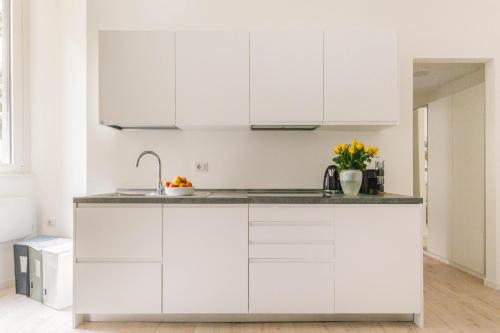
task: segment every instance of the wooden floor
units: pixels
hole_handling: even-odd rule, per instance
[[[211,324],[137,323],[85,323],[77,330],[71,329],[71,311],[56,311],[26,297],[14,294],[13,288],[0,290],[0,333],[22,333],[26,332],[41,333],[92,332],[106,333],[123,332],[140,333],[144,332],[201,333],[221,332],[226,333],[237,333],[242,332],[251,333],[282,332],[305,333],[347,332],[351,333],[362,332],[368,333],[373,332],[399,333],[408,332],[424,332],[443,333],[447,332],[476,333],[500,333],[500,292],[484,287],[480,280],[461,272],[456,269],[426,257],[424,261],[425,287],[425,329],[418,329],[413,323],[349,323],[345,322],[325,323],[263,323]]]

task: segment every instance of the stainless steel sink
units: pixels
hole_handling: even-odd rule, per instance
[[[142,193],[140,192],[115,192],[111,193],[105,194],[106,196],[121,197],[138,197],[153,196],[157,196],[159,195],[155,192]]]
[[[248,194],[249,197],[267,197],[271,196],[282,197],[322,197],[324,193],[320,190],[306,190],[300,191],[302,190],[260,190],[258,191],[249,191]]]
[[[192,195],[188,196],[168,196],[164,194],[160,195],[154,190],[146,189],[118,189],[116,192],[105,194],[105,196],[120,197],[160,197],[183,198],[194,198],[192,197],[198,198],[210,196],[211,192],[196,192]]]

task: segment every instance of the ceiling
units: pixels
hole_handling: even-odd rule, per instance
[[[481,63],[414,63],[413,72],[414,77],[413,81],[414,85],[414,95],[421,94],[428,94],[433,90],[443,85],[460,78],[477,70],[485,65]]]

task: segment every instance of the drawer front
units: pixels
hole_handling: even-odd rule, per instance
[[[162,259],[162,205],[114,205],[110,206],[88,205],[83,205],[76,208],[75,237],[76,258],[103,259]]]
[[[161,263],[77,263],[75,269],[75,312],[82,313],[103,313],[107,314],[118,313],[161,313]]]
[[[249,243],[249,258],[254,259],[330,259],[334,258],[334,247],[332,243]]]
[[[289,262],[260,262],[249,264],[249,313],[334,313],[334,272],[333,263],[311,263]]]
[[[333,224],[329,224],[325,223],[321,224],[305,224],[297,225],[281,223],[273,223],[258,222],[254,223],[251,223],[249,229],[249,237],[250,241],[265,242],[283,241],[288,242],[313,241],[333,241],[334,237],[334,229]]]
[[[300,221],[315,222],[333,222],[333,209],[332,205],[285,205],[253,204],[249,206],[249,222],[296,222]]]

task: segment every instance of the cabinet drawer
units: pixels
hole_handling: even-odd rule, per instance
[[[254,259],[310,259],[332,259],[334,256],[334,248],[332,243],[250,243],[249,248],[249,258]]]
[[[82,313],[104,313],[108,314],[115,313],[161,313],[161,263],[77,263],[75,269],[75,312]]]
[[[332,263],[309,263],[287,262],[259,262],[249,264],[249,313],[334,313],[334,271]]]
[[[298,225],[279,223],[272,223],[254,223],[250,225],[249,232],[249,237],[250,241],[267,241],[271,242],[276,241],[286,241],[290,242],[299,241],[333,241],[334,229],[332,224],[317,224],[305,225],[307,224]]]
[[[80,205],[76,210],[75,240],[76,258],[98,258],[113,259],[117,258],[134,259],[161,259],[162,255],[162,210],[161,205],[114,205]]]
[[[331,205],[279,205],[257,204],[253,204],[249,206],[249,222],[298,222],[302,221],[313,222],[329,222],[333,221]]]

